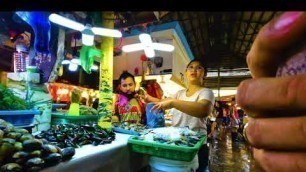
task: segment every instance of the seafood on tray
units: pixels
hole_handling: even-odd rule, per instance
[[[186,127],[163,127],[161,128],[156,128],[140,136],[139,135],[139,139],[151,142],[165,143],[166,144],[184,146],[194,147],[196,143],[202,139],[206,134],[205,133],[197,132],[191,130]]]

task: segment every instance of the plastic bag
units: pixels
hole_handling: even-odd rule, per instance
[[[159,111],[156,115],[154,111],[150,112],[150,110],[154,105],[154,103],[149,103],[148,105],[147,103],[146,109],[147,125],[150,128],[154,128],[163,127],[165,126],[165,122],[164,113],[163,111]]]

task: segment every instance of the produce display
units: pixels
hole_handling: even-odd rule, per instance
[[[35,137],[39,139],[44,139],[48,141],[52,144],[57,146],[61,148],[67,147],[71,147],[78,148],[84,145],[91,144],[96,146],[97,145],[101,145],[111,143],[114,139],[115,141],[115,134],[112,130],[110,131],[107,130],[102,128],[98,125],[96,124],[90,125],[86,125],[64,124],[59,124],[61,125],[56,125],[54,126],[50,129],[46,131],[42,131],[41,133],[36,135]]]
[[[88,116],[93,115],[98,115],[98,111],[95,109],[91,107],[83,105],[80,105],[80,115]]]
[[[144,141],[163,143],[173,145],[183,146],[194,147],[195,145],[205,134],[196,132],[184,127],[183,128],[171,127],[163,127],[161,128],[156,128],[140,136],[139,135],[139,140],[146,140]]]
[[[72,147],[66,147],[62,149],[59,147],[51,144],[45,140],[41,139],[36,139],[33,135],[28,132],[28,130],[16,128],[11,124],[1,119],[0,120],[0,161],[1,167],[0,171],[7,172],[16,171],[38,171],[46,167],[52,166],[62,161],[68,160],[73,157],[75,153],[75,149]]]
[[[142,124],[132,124],[125,122],[122,123],[118,122],[114,122],[116,123],[112,123],[113,127],[114,127],[114,131],[123,133],[128,134],[138,135],[143,133],[148,132],[148,127]]]
[[[13,91],[10,90],[5,86],[1,84],[0,85],[0,110],[24,110],[29,109],[29,107],[25,101],[25,100],[18,97],[14,95]]]

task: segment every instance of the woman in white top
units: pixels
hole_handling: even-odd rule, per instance
[[[162,100],[152,97],[148,95],[145,98],[147,101],[156,103],[151,110],[162,110],[174,108],[173,112],[172,126],[179,127],[183,127],[187,126],[191,129],[196,131],[205,132],[206,134],[206,119],[208,115],[212,112],[214,101],[215,103],[215,98],[212,90],[203,87],[203,80],[206,75],[206,70],[203,64],[198,60],[192,60],[187,66],[186,70],[187,84],[187,89],[179,90],[175,95],[170,98],[162,99]],[[204,171],[208,163],[208,149],[206,143],[201,147],[198,155],[199,163],[199,169],[196,171]]]

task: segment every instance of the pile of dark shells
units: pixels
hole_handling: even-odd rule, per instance
[[[46,167],[52,166],[57,164],[62,161],[70,159],[74,156],[76,150],[72,147],[65,147],[61,148],[55,145],[51,144],[45,140],[35,138],[28,130],[14,127],[13,125],[1,119],[0,120],[0,164],[1,166],[0,171],[5,172],[32,171],[38,171]]]
[[[103,128],[96,124],[88,125],[63,124],[59,124],[61,125],[56,125],[52,127],[53,128],[46,131],[42,131],[39,135],[34,136],[39,139],[44,139],[49,142],[49,143],[57,146],[61,148],[70,147],[78,148],[88,144],[97,145],[109,144],[110,143],[114,140],[115,140],[115,133],[111,130],[107,130]]]

